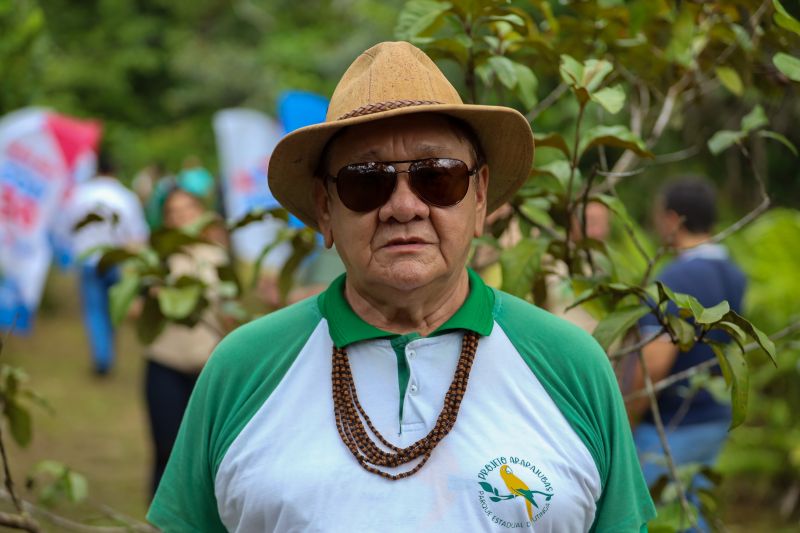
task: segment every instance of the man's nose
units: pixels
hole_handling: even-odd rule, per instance
[[[429,215],[430,209],[428,205],[418,197],[411,187],[409,176],[407,170],[400,170],[397,176],[397,183],[393,192],[388,201],[379,209],[379,217],[382,222],[386,222],[392,219],[402,223],[409,222],[417,218],[424,218]]]

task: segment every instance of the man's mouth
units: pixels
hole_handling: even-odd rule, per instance
[[[423,245],[428,244],[425,240],[418,238],[408,237],[410,238],[398,238],[392,239],[385,244],[384,247],[399,247],[406,246]]]

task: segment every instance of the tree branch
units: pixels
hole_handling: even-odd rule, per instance
[[[41,530],[37,522],[29,517],[22,515],[0,512],[0,525],[11,528],[30,532],[31,533],[40,533]]]
[[[692,377],[718,365],[718,361],[714,358],[705,361],[678,373],[671,375],[664,379],[654,384],[654,391],[659,392],[682,380]],[[800,331],[800,320],[780,330],[769,337],[772,341],[777,341],[794,333]],[[631,401],[645,396],[648,393],[644,389],[630,393],[623,398],[625,402]],[[747,353],[760,348],[758,343],[754,342],[743,346],[743,353]]]
[[[562,82],[531,110],[526,116],[526,117],[529,122],[533,121],[538,115],[549,107],[563,95],[569,87],[569,86]]]

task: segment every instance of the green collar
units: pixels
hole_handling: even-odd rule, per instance
[[[336,347],[341,348],[353,343],[378,338],[387,338],[391,340],[402,336],[379,329],[367,323],[352,310],[344,295],[345,280],[346,276],[342,274],[318,297],[318,304],[322,314],[328,322],[330,334]],[[473,331],[485,337],[491,333],[494,321],[492,313],[494,302],[494,294],[474,271],[468,269],[470,292],[461,307],[443,324],[430,335],[435,336],[451,330],[465,329]],[[415,332],[401,337],[420,337]]]

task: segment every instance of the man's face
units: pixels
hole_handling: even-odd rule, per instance
[[[681,217],[674,211],[665,209],[664,198],[657,198],[653,212],[653,220],[655,228],[662,242],[667,245],[672,245],[681,226]]]
[[[411,290],[435,284],[447,284],[458,279],[465,266],[472,238],[481,234],[485,217],[488,168],[484,165],[470,181],[469,189],[463,200],[454,206],[442,208],[428,205],[410,189],[408,173],[400,173],[393,193],[387,202],[374,210],[363,213],[352,211],[343,205],[337,194],[335,182],[317,183],[315,192],[319,225],[328,245],[335,244],[347,270],[348,280],[356,289],[374,293],[384,290]],[[460,159],[472,170],[476,162],[470,143],[460,138],[446,119],[435,115],[421,114],[394,118],[348,128],[330,146],[327,172],[335,176],[339,169],[351,163],[374,161],[391,162],[438,157]],[[409,163],[396,163],[397,170],[407,170]]]

